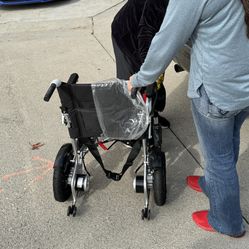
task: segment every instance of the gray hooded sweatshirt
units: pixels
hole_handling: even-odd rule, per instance
[[[134,74],[131,78],[131,82],[134,87],[145,86],[154,82],[167,67],[180,48],[190,39],[192,43],[191,60],[191,65],[189,78],[188,95],[191,99],[199,97],[199,93],[198,89],[203,85],[211,102],[218,107],[226,111],[230,111],[239,110],[249,106],[249,40],[246,35],[246,27],[244,19],[244,9],[241,0],[170,0],[163,22],[159,31],[153,39],[146,58],[138,73]]]

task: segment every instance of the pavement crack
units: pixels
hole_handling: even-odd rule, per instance
[[[94,19],[95,18],[91,17],[91,34],[94,35]]]
[[[169,129],[176,138],[180,143],[186,150],[194,160],[199,166],[201,168],[204,170],[203,166],[202,166],[198,160],[197,160],[193,154],[189,149],[180,139],[176,134],[170,127]]]
[[[118,3],[113,5],[110,7],[109,7],[106,9],[102,11],[101,11],[98,13],[92,16],[89,17],[95,17],[102,14],[103,13],[104,13],[117,6],[122,3],[126,1],[127,0],[123,0],[119,2]]]
[[[95,35],[94,33],[93,35],[96,40],[101,46],[110,57],[115,63],[115,59],[113,57],[105,47]]]
[[[242,215],[243,218],[245,222],[249,225],[249,222],[246,217]]]
[[[115,59],[113,57],[101,42],[97,37],[95,34],[95,28],[94,17],[91,17],[91,34],[100,45],[110,57],[115,63]]]

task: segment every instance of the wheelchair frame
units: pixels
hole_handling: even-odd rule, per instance
[[[77,195],[78,191],[86,192],[89,190],[90,180],[90,175],[87,170],[84,159],[86,154],[90,151],[95,158],[99,163],[106,174],[107,177],[113,180],[120,180],[124,173],[132,164],[139,151],[134,152],[131,160],[127,159],[126,165],[120,174],[111,172],[105,169],[101,158],[97,150],[98,142],[98,138],[90,137],[84,139],[76,137],[73,139],[70,133],[71,139],[71,144],[66,144],[62,146],[57,155],[55,161],[53,185],[54,187],[54,195],[56,200],[62,202],[66,201],[72,193],[72,205],[68,207],[67,214],[68,216],[72,215],[74,217],[77,211],[76,202],[77,204]],[[150,96],[146,98],[146,107],[152,115],[150,115],[148,128],[142,137],[135,142],[142,144],[144,162],[139,166],[135,172],[135,177],[133,183],[134,190],[138,193],[144,193],[144,207],[141,212],[142,219],[150,219],[150,194],[151,190],[154,190],[154,197],[155,201],[158,206],[165,205],[167,189],[166,184],[166,169],[165,156],[161,149],[161,128],[158,122],[158,118],[153,115],[153,108],[152,97]],[[59,80],[53,80],[44,98],[44,100],[48,102],[53,93],[56,88],[60,88],[61,84],[65,84]],[[63,124],[70,130],[72,121],[68,112],[61,106]],[[78,74],[72,74],[68,80],[67,84],[75,84],[78,80]],[[137,174],[138,170],[143,166],[143,176]],[[118,140],[107,140],[102,143],[111,142],[116,143]],[[63,176],[62,170],[67,171],[67,175]],[[66,186],[62,186],[61,182],[65,180]],[[65,168],[63,164],[67,164],[69,168]],[[137,94],[133,91],[133,98]],[[57,179],[59,175],[62,179]],[[57,191],[61,192],[58,194],[55,192]],[[158,175],[154,175],[156,171]],[[57,189],[61,187],[63,190]],[[125,141],[119,141],[125,143]]]

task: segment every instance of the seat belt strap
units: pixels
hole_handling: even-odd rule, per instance
[[[97,161],[100,165],[107,177],[107,178],[111,179],[115,181],[120,181],[123,175],[124,175],[128,168],[130,168],[133,164],[134,161],[138,155],[140,151],[141,147],[141,140],[137,140],[133,145],[131,150],[129,154],[125,164],[122,169],[121,173],[118,173],[112,172],[106,169],[103,162],[100,154],[98,150],[97,146],[94,142],[88,143],[86,143],[86,145],[93,156]]]

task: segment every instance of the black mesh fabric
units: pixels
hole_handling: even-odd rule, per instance
[[[143,101],[140,94],[138,94],[136,99],[131,98],[127,90],[126,82],[117,79],[90,84],[67,84],[63,83],[58,89],[59,94],[61,101],[63,111],[64,110],[68,113],[71,121],[71,127],[69,128],[70,138],[91,137],[100,137],[112,139],[127,140],[131,140],[139,138],[146,131],[149,120],[148,110]]]
[[[69,128],[70,138],[88,137],[97,137],[101,135],[102,131],[99,124],[95,106],[92,94],[91,84],[72,84],[74,85],[66,84],[62,84],[58,89],[59,95],[61,100],[62,106],[68,113],[71,121],[71,128]]]

